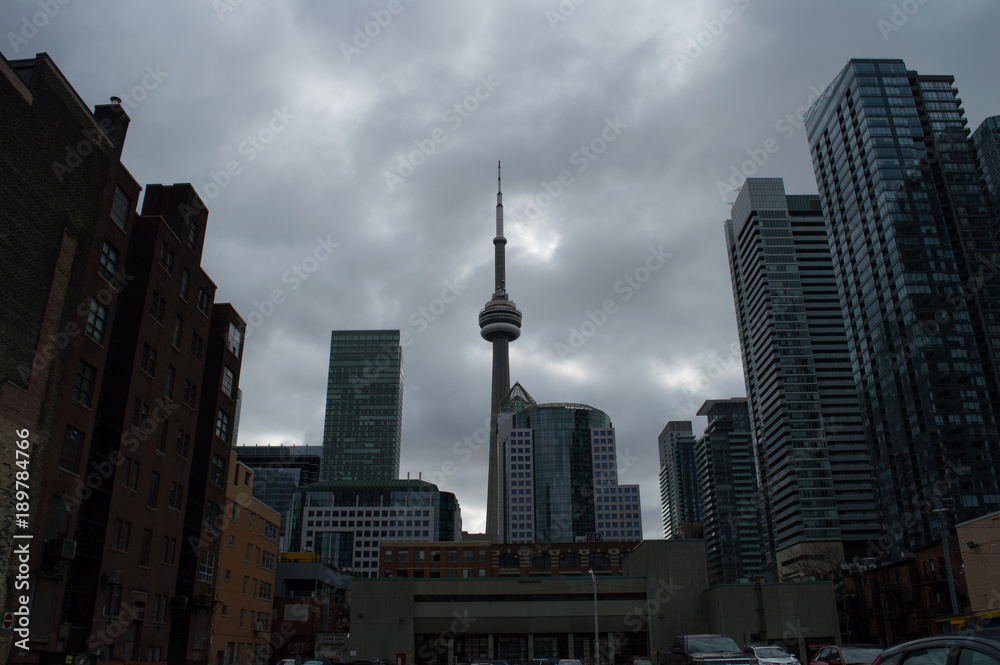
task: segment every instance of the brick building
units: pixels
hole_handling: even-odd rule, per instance
[[[0,398],[5,437],[14,430],[30,431],[30,561],[30,625],[14,651],[94,652],[103,660],[203,662],[219,544],[217,533],[235,417],[244,322],[230,305],[214,305],[215,285],[199,266],[208,212],[190,185],[149,186],[140,216],[134,212],[140,189],[119,160],[129,118],[116,102],[90,111],[46,55],[29,60],[0,63],[0,100],[7,117],[0,161],[14,177],[1,183],[0,225],[4,230],[0,268],[11,287],[4,290]],[[3,503],[3,525],[16,524]],[[5,609],[16,610],[14,598],[5,598]]]
[[[249,467],[236,459],[237,452],[229,452],[230,472],[226,482],[226,499],[224,509],[224,526],[221,531],[222,545],[219,555],[216,600],[212,630],[210,663],[261,664],[270,662],[269,649],[275,591],[275,574],[278,555],[278,525],[280,514],[252,496],[256,476]]]
[[[48,55],[40,54],[30,60],[8,61],[0,55],[0,108],[4,109],[0,158],[0,229],[0,270],[4,284],[0,297],[0,453],[4,477],[14,478],[14,470],[27,471],[29,515],[19,534],[31,533],[29,586],[16,589],[34,597],[34,603],[60,608],[65,602],[66,564],[75,554],[75,543],[60,540],[60,535],[76,531],[79,511],[65,509],[61,496],[75,497],[88,491],[83,463],[90,453],[111,329],[119,314],[119,295],[130,280],[123,268],[140,187],[119,161],[129,119],[118,104],[100,105],[91,113]],[[6,659],[14,639],[24,646],[30,633],[32,647],[42,642],[59,649],[67,638],[47,615],[32,613],[29,631],[0,633],[0,661]],[[6,492],[0,500],[0,558],[6,570],[13,542],[15,495]],[[21,605],[5,595],[15,587],[16,568],[13,561],[0,588],[0,601],[6,610],[17,611]],[[25,433],[30,461],[19,468],[15,467],[14,432]]]

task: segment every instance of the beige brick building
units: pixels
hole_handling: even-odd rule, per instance
[[[260,665],[270,661],[269,642],[273,611],[275,573],[278,551],[278,538],[279,513],[252,497],[254,471],[236,459],[236,452],[231,452],[225,511],[226,522],[222,534],[219,562],[219,575],[216,590],[210,661],[213,665]]]

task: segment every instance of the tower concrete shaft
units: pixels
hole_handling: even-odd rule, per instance
[[[499,456],[497,436],[497,424],[501,400],[510,388],[509,358],[508,354],[509,342],[519,338],[522,314],[507,296],[505,282],[505,251],[506,239],[503,234],[503,211],[500,181],[500,165],[498,161],[498,188],[496,212],[496,235],[493,241],[495,249],[495,288],[492,299],[488,301],[479,315],[479,323],[482,337],[493,344],[489,463],[486,531],[498,543],[501,538],[498,516],[499,506]]]

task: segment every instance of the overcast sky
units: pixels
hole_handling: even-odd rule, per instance
[[[1,51],[11,61],[47,51],[90,108],[119,95],[132,118],[122,161],[140,184],[192,182],[210,210],[203,266],[218,286],[217,302],[232,302],[252,327],[244,352],[239,444],[321,443],[331,329],[398,328],[406,334],[401,475],[420,474],[459,496],[466,530],[484,529],[486,450],[467,459],[453,448],[466,437],[483,440],[490,404],[491,346],[480,337],[476,316],[492,292],[496,163],[503,161],[508,291],[523,313],[522,337],[510,346],[511,375],[539,402],[583,402],[607,412],[616,428],[621,482],[641,484],[645,537],[661,537],[656,438],[668,420],[693,420],[696,434],[706,423],[695,413],[704,400],[745,395],[722,225],[743,175],[784,177],[788,194],[817,192],[799,113],[852,57],[898,57],[923,74],[954,74],[971,128],[1000,111],[996,0],[817,1],[709,0],[699,2],[548,0],[209,1],[9,0],[0,5]]]

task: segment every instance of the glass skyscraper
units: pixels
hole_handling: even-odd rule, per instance
[[[519,384],[515,384],[501,403],[498,425],[502,462],[503,507],[500,524],[505,543],[571,542],[593,538],[604,540],[637,541],[642,539],[641,515],[638,485],[618,485],[615,433],[610,418],[599,410],[580,404],[536,404]]]
[[[1000,228],[1000,116],[993,116],[985,119],[972,135],[973,142],[976,149],[988,196],[991,203],[994,228]]]
[[[321,474],[321,480],[396,480],[399,474],[403,381],[400,331],[395,330],[332,331]]]
[[[690,421],[670,421],[664,428],[658,438],[660,473],[661,511],[665,538],[701,538],[701,489],[698,481],[695,454],[695,439]]]
[[[881,536],[868,547],[868,555],[898,557],[940,537],[942,520],[963,521],[1000,509],[1000,449],[996,421],[998,392],[996,348],[1000,345],[1000,282],[996,278],[1000,259],[977,163],[953,77],[919,75],[900,60],[850,60],[807,113],[805,123],[830,244],[866,438],[874,469]]]
[[[696,441],[696,459],[699,482],[702,488],[703,525],[709,584],[716,584],[755,580],[764,574],[765,560],[759,505],[760,499],[756,476],[748,407],[746,397],[706,401],[697,413],[708,418],[706,430]]]
[[[768,539],[767,549],[779,579],[788,580],[830,572],[847,558],[864,555],[870,541],[878,538],[870,464],[824,220],[817,195],[786,195],[781,178],[750,178],[743,185],[725,229],[753,437]]]

